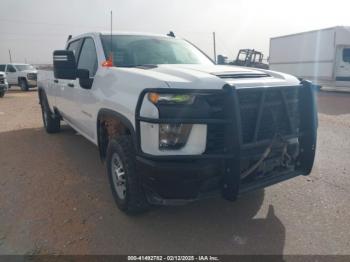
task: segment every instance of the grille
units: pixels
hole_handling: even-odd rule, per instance
[[[221,119],[223,119],[225,116],[224,112],[225,96],[224,94],[220,93],[221,94],[216,94],[204,95],[203,97],[208,105],[210,110],[209,115],[210,118]]]
[[[240,109],[243,141],[245,144],[268,139],[272,139],[277,133],[284,136],[298,133],[299,120],[298,103],[298,87],[293,88],[277,89],[255,89],[251,90],[247,89],[242,89],[238,90],[238,97]]]
[[[33,73],[28,73],[27,77],[28,77],[29,80],[37,80],[37,74]]]
[[[254,89],[237,89],[241,122],[241,131],[243,144],[247,144],[271,139],[277,134],[284,136],[293,135],[298,133],[299,121],[299,114],[298,93],[299,87],[287,87],[283,88],[268,88]],[[209,124],[207,128],[207,141],[206,154],[214,154],[225,153],[225,138],[226,126],[222,124]],[[225,118],[225,95],[219,96],[207,96],[208,103],[212,108],[212,118]]]

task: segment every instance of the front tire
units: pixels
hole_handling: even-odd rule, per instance
[[[21,79],[20,81],[19,79],[19,85],[22,91],[28,91],[29,89],[29,87],[27,81],[25,79]]]
[[[111,140],[108,145],[106,159],[107,171],[112,192],[115,201],[120,210],[130,215],[137,214],[145,211],[149,208],[141,183],[139,174],[136,169],[136,162],[133,143],[130,136],[121,136]]]
[[[40,98],[41,102],[42,116],[44,127],[47,133],[56,133],[60,131],[60,119],[56,115],[51,112],[47,99],[43,98]]]
[[[0,94],[0,98],[3,98],[5,94],[5,91],[1,91]]]

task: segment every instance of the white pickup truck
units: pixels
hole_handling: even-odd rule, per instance
[[[63,120],[98,147],[101,159],[105,161],[113,195],[119,208],[130,215],[144,210],[151,204],[160,205],[180,204],[221,193],[224,198],[234,200],[241,194],[277,183],[299,175],[308,175],[311,171],[315,155],[317,124],[317,113],[313,85],[286,74],[265,70],[240,67],[215,65],[203,52],[185,40],[170,36],[147,34],[121,33],[87,33],[68,40],[65,50],[56,50],[53,55],[54,73],[39,72],[38,89],[45,129],[49,134],[60,131],[60,122]]]
[[[8,83],[6,78],[6,74],[4,72],[0,72],[0,98],[4,97],[5,94],[8,89]]]
[[[28,88],[33,88],[37,86],[37,71],[32,65],[26,64],[17,63],[13,63],[11,64],[0,64],[0,71],[4,71],[6,73],[6,77],[9,85],[9,88],[14,85],[16,85],[20,87],[22,91],[27,91],[30,89]]]

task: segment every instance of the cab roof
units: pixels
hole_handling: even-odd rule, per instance
[[[166,34],[158,34],[152,33],[138,32],[120,31],[112,31],[112,35],[125,35],[144,36],[148,36],[161,37],[174,39],[174,37],[169,36]],[[70,41],[79,38],[89,36],[93,36],[98,37],[101,35],[111,35],[111,32],[109,31],[101,31],[97,32],[90,32],[82,34],[75,36],[68,40]]]

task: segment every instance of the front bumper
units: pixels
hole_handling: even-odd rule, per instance
[[[172,162],[154,161],[138,158],[138,165],[142,173],[142,182],[149,202],[156,205],[180,205],[202,199],[220,196],[226,197],[223,193],[225,190],[225,173],[227,162],[219,159],[215,160],[196,160],[192,162],[180,161]],[[234,199],[238,196],[243,194],[273,185],[300,175],[307,175],[307,173],[300,170],[298,171],[293,171],[275,172],[257,180],[246,183],[240,183],[237,195],[230,199]],[[229,173],[230,177],[235,174]]]
[[[36,87],[37,85],[37,80],[32,80],[28,79],[27,82],[28,86],[31,87]]]
[[[148,199],[151,203],[163,205],[180,204],[220,194],[230,200],[235,200],[238,196],[247,192],[266,187],[299,175],[308,175],[311,171],[315,155],[317,126],[317,112],[313,85],[305,80],[301,85],[293,88],[298,88],[298,121],[294,123],[291,114],[287,109],[287,104],[291,102],[281,93],[281,106],[286,108],[286,113],[290,126],[290,134],[277,134],[285,141],[289,139],[298,139],[298,154],[295,158],[294,165],[283,168],[279,166],[263,173],[259,172],[248,178],[242,178],[242,170],[246,169],[247,163],[255,163],[263,154],[265,149],[272,143],[272,139],[259,140],[261,122],[266,120],[264,114],[258,112],[253,124],[253,140],[248,142],[249,138],[246,133],[248,131],[241,106],[237,89],[227,86],[222,90],[200,90],[201,93],[209,92],[223,92],[225,99],[222,103],[224,108],[222,118],[213,118],[208,115],[188,118],[184,114],[157,120],[140,117],[140,110],[144,95],[149,91],[164,92],[163,90],[146,90],[141,96],[136,109],[136,142],[137,162],[142,174],[142,180]],[[219,152],[217,146],[209,146],[213,141],[207,140],[207,151],[201,155],[154,156],[142,152],[140,145],[140,122],[158,123],[181,123],[206,124],[222,131],[223,141],[219,143],[221,147]],[[256,107],[264,111],[265,101],[262,98]],[[272,151],[278,154],[282,149],[277,146]],[[182,90],[179,92],[198,92],[198,90]],[[279,92],[285,87],[273,88]],[[271,156],[271,162],[275,160]]]
[[[208,197],[210,195],[219,193],[221,178],[222,178],[220,170],[222,165],[220,160],[216,160],[172,161],[156,161],[138,157],[138,164],[143,175],[142,180],[148,199],[152,204],[165,205],[180,204],[193,201],[197,199]]]
[[[276,184],[282,181],[301,175],[309,175],[308,170],[300,169],[294,170],[294,169],[275,171],[253,179],[245,180],[240,179],[238,170],[240,162],[239,158],[230,158],[179,160],[173,161],[165,160],[152,160],[140,157],[137,157],[137,162],[143,185],[149,202],[156,205],[176,205],[183,204],[197,200],[217,196],[222,196],[230,200],[234,200],[240,195]]]

